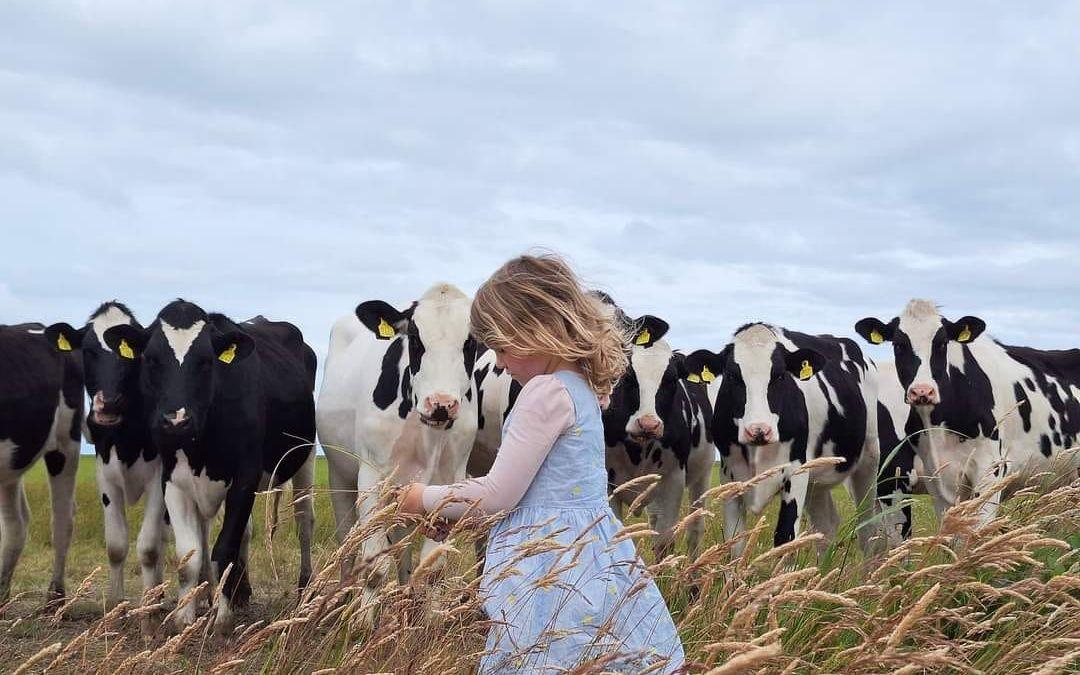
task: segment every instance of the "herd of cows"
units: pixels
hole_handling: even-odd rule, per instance
[[[110,572],[107,601],[114,606],[124,595],[123,570],[129,547],[126,508],[145,496],[146,504],[136,546],[145,588],[162,583],[165,530],[171,526],[179,559],[180,595],[230,569],[213,602],[215,630],[230,631],[233,609],[252,594],[246,564],[255,492],[291,481],[301,556],[299,586],[311,575],[312,499],[316,429],[327,458],[338,542],[375,509],[378,496],[372,488],[386,478],[444,484],[488,472],[500,444],[501,428],[521,387],[469,333],[470,298],[452,285],[438,284],[404,310],[374,299],[334,323],[317,406],[315,354],[294,325],[257,317],[238,323],[180,299],[166,305],[147,328],[119,301],[105,302],[77,329],[65,323],[0,325],[0,602],[9,596],[12,575],[25,542],[29,513],[21,476],[42,458],[50,481],[54,562],[49,594],[63,597],[65,561],[73,525],[75,475],[83,433],[94,445]],[[625,330],[630,368],[611,393],[601,398],[612,504],[620,512],[641,495],[642,481],[617,492],[616,487],[650,473],[661,477],[644,499],[657,534],[654,547],[660,557],[671,550],[684,492],[698,504],[709,486],[717,452],[723,479],[743,481],[769,473],[724,506],[724,537],[733,538],[779,494],[775,545],[797,537],[803,515],[830,539],[840,523],[830,489],[843,482],[857,506],[859,544],[868,552],[911,534],[910,494],[928,491],[939,513],[962,498],[980,497],[983,522],[993,518],[1002,499],[1040,471],[1075,478],[1080,427],[1080,349],[1053,351],[1003,345],[984,334],[985,322],[971,315],[950,322],[931,301],[913,300],[892,320],[862,319],[854,330],[871,344],[892,343],[896,363],[874,364],[853,339],[806,334],[762,323],[745,324],[720,351],[677,352],[664,338],[669,324],[654,316],[628,317],[608,295],[594,291],[594,298]],[[364,540],[359,554],[385,576],[392,568],[383,550],[400,532],[380,532]],[[696,554],[704,525],[699,517],[689,527],[688,551]],[[194,621],[198,604],[188,602],[175,616],[181,626]],[[224,504],[224,521],[212,549],[209,543],[210,525]],[[420,475],[394,476],[405,454]],[[800,466],[823,456],[837,461],[802,472]],[[397,574],[407,577],[411,563],[402,563]],[[84,390],[92,404],[84,419]]]

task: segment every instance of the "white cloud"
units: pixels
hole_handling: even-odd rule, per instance
[[[893,316],[911,296],[931,296],[960,313],[983,313],[996,337],[1059,348],[1080,343],[1080,313],[1068,302],[1080,292],[1074,264],[1080,249],[1079,74],[1075,3],[1044,3],[1037,14],[1019,5],[803,3],[430,3],[140,2],[23,2],[0,7],[0,212],[5,260],[0,270],[0,322],[80,320],[104,298],[120,297],[146,320],[178,294],[242,318],[258,313],[296,320],[321,354],[333,319],[373,296],[404,304],[440,278],[472,291],[501,261],[536,245],[567,253],[587,280],[610,291],[632,314],[655,313],[671,322],[673,340],[682,346],[719,346],[742,321],[761,318],[803,330],[850,334],[853,321],[869,314]]]

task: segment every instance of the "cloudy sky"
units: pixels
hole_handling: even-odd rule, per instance
[[[366,299],[381,298],[403,306],[436,280],[449,280],[471,293],[504,259],[540,245],[564,253],[591,284],[609,291],[631,314],[653,313],[668,319],[676,346],[719,348],[738,324],[756,318],[807,331],[851,334],[854,321],[869,314],[891,319],[912,296],[935,298],[949,315],[980,314],[1000,340],[1043,346],[1080,346],[1080,7],[1077,3],[533,2],[90,2],[25,1],[0,4],[0,322],[82,320],[102,299],[120,298],[145,321],[177,295],[242,319],[257,313],[296,321],[321,355],[333,320]]]

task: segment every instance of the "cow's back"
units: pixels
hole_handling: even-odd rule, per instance
[[[275,474],[275,483],[280,483],[292,476],[309,454],[315,440],[315,414],[313,393],[316,364],[315,352],[304,342],[302,332],[292,323],[268,320],[260,315],[243,323],[241,327],[255,341],[261,389],[265,407],[264,470]]]

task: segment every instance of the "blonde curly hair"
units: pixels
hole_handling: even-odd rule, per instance
[[[537,354],[555,356],[578,366],[597,395],[609,395],[628,366],[628,358],[623,345],[627,343],[626,329],[596,295],[588,293],[566,261],[556,254],[548,253],[540,255],[523,255],[506,262],[478,289],[471,308],[471,329],[474,336],[490,348],[527,356]]]

